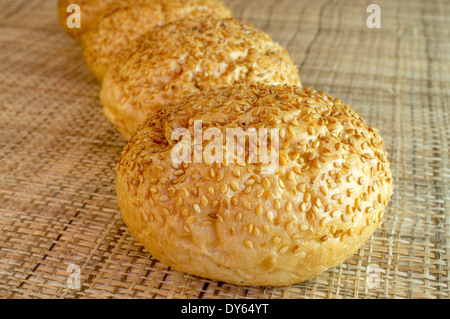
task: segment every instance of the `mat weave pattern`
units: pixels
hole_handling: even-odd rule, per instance
[[[55,0],[0,0],[0,298],[450,298],[450,192],[450,98],[450,7],[447,1],[376,0],[372,1],[225,0],[237,19],[251,23],[272,35],[274,39],[287,48],[300,70],[303,84],[337,97],[357,110],[369,124],[378,128],[385,141],[392,167],[395,189],[381,227],[351,259],[309,281],[285,287],[242,287],[208,280],[175,271],[153,259],[130,234],[121,219],[115,195],[115,166],[125,141],[103,115],[98,96],[100,87],[85,65],[80,46],[63,32],[57,21]],[[381,7],[381,28],[368,29],[366,8],[373,1]],[[79,287],[67,284],[74,273],[71,266],[79,270]]]

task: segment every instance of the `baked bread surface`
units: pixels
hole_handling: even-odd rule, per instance
[[[375,128],[368,126],[357,112],[333,97],[307,88],[285,85],[259,85],[220,88],[185,97],[177,103],[164,106],[144,123],[124,148],[117,167],[117,197],[123,219],[129,230],[152,256],[177,270],[216,280],[242,285],[286,285],[306,280],[340,264],[352,256],[380,225],[385,208],[392,194],[392,178],[383,141]],[[275,129],[279,132],[279,168],[273,174],[264,174],[264,163],[195,163],[192,157],[190,163],[173,161],[172,149],[181,142],[173,139],[172,133],[177,129],[186,129],[193,137],[195,121],[201,121],[203,134],[209,128],[214,128],[225,134],[227,128],[257,130],[262,128]],[[203,148],[212,141],[203,140]]]
[[[108,5],[94,27],[87,32],[83,34],[82,41],[84,52],[84,57],[88,66],[99,81],[102,81],[106,72],[115,59],[120,50],[126,48],[131,42],[155,27],[159,26],[178,19],[187,18],[212,17],[220,18],[231,17],[232,13],[222,2],[215,0],[117,0]]]
[[[187,94],[199,93],[203,90],[227,85],[263,83],[268,84],[287,84],[301,86],[297,68],[286,50],[277,43],[267,34],[249,24],[240,22],[232,18],[218,19],[183,19],[157,28],[149,32],[131,45],[128,50],[124,51],[106,74],[100,95],[105,115],[127,139],[148,116],[155,113],[165,104],[177,101]]]

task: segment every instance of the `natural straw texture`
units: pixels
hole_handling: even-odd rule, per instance
[[[448,19],[450,8],[445,1],[377,1],[381,8],[381,29],[369,29],[366,24],[368,2],[355,1],[243,0],[225,0],[237,20],[249,22],[267,32],[289,51],[300,70],[303,84],[339,98],[360,113],[369,125],[377,127],[385,142],[394,181],[394,194],[383,219],[383,224],[355,255],[341,265],[305,282],[283,287],[238,286],[208,280],[173,270],[152,258],[131,235],[121,220],[115,193],[115,167],[125,141],[103,115],[98,96],[100,87],[85,65],[79,44],[65,34],[58,22],[54,1],[3,0],[0,5],[0,160],[0,297],[7,298],[298,298],[450,298],[450,195],[449,190],[450,108],[449,104],[450,80],[450,51]],[[71,263],[80,268],[80,287],[67,287]]]

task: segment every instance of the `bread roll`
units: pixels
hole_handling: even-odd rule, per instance
[[[114,0],[58,0],[58,17],[61,25],[68,35],[80,41],[81,36],[94,24],[108,4]],[[67,18],[74,13],[71,11],[67,12],[68,7],[72,4],[79,5],[81,14],[80,21],[81,23],[80,28],[69,28],[67,24]]]
[[[96,77],[101,81],[110,64],[114,61],[116,54],[123,48],[127,47],[131,42],[156,26],[162,25],[168,22],[183,18],[214,17],[220,18],[225,17],[231,17],[231,12],[222,2],[214,0],[116,0],[108,6],[99,20],[97,25],[88,32],[83,35],[82,40],[84,51],[84,56],[88,66]]]
[[[149,114],[155,114],[162,105],[177,101],[186,94],[197,93],[205,89],[237,84],[252,84],[260,82],[267,84],[282,84],[301,85],[296,66],[286,50],[271,39],[269,35],[249,24],[245,24],[234,19],[182,19],[157,28],[149,32],[131,45],[112,66],[104,79],[100,96],[105,115],[126,138],[130,137]]]
[[[117,196],[123,219],[129,230],[153,257],[178,270],[215,280],[242,285],[288,285],[314,277],[330,267],[335,267],[353,255],[380,225],[385,208],[392,194],[392,178],[383,141],[375,128],[368,126],[358,113],[331,96],[306,88],[302,89],[294,86],[260,86],[237,86],[205,91],[197,95],[187,96],[175,104],[167,105],[147,120],[124,148],[117,167]],[[186,156],[181,164],[174,160],[173,153],[184,139],[179,141],[171,134],[184,127],[193,137],[195,122],[201,120],[203,137],[208,129],[214,128],[225,136],[227,129],[259,130],[263,128],[274,129],[279,135],[279,168],[272,174],[266,174],[264,162],[251,163],[247,157],[244,163],[236,161],[220,162],[194,161],[193,156]],[[205,151],[212,141],[205,138],[195,143]],[[261,151],[264,139],[259,139],[257,150]],[[275,132],[269,143],[275,145]],[[249,155],[250,143],[245,150]]]

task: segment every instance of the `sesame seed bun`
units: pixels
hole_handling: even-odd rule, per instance
[[[59,21],[61,25],[67,34],[76,39],[80,40],[81,36],[91,27],[95,25],[96,21],[100,16],[102,12],[110,2],[114,0],[58,0],[58,15]],[[80,10],[81,16],[80,18],[81,22],[80,28],[69,28],[67,24],[67,18],[74,13],[71,11],[67,12],[67,7],[72,4],[80,6]]]
[[[257,83],[301,85],[296,66],[286,50],[271,39],[269,35],[251,25],[240,22],[232,18],[225,19],[182,19],[157,28],[149,32],[131,45],[111,67],[104,79],[100,95],[105,115],[126,138],[130,137],[149,114],[155,114],[162,105],[177,101],[185,95],[196,93],[206,89],[238,84],[253,84]]]
[[[107,7],[96,25],[82,36],[82,40],[84,51],[84,56],[87,64],[98,80],[102,81],[106,71],[120,50],[127,47],[131,42],[153,28],[175,20],[185,18],[214,17],[220,18],[225,17],[231,17],[231,12],[222,2],[214,0],[116,0]]]
[[[177,103],[165,106],[146,120],[124,149],[117,167],[117,196],[123,219],[129,230],[152,256],[177,270],[216,280],[242,285],[286,285],[306,280],[340,264],[353,255],[380,225],[385,208],[392,194],[392,178],[383,141],[375,128],[368,126],[357,112],[328,95],[310,89],[287,85],[273,86],[260,84],[256,86],[237,86],[205,91],[197,95],[186,96]],[[194,120],[202,120],[204,133],[207,128],[216,128],[225,134],[225,128],[270,128],[279,130],[279,168],[274,174],[263,174],[263,163],[201,163],[174,162],[171,155],[172,149],[180,143],[171,139],[174,129],[185,128],[193,135]]]

